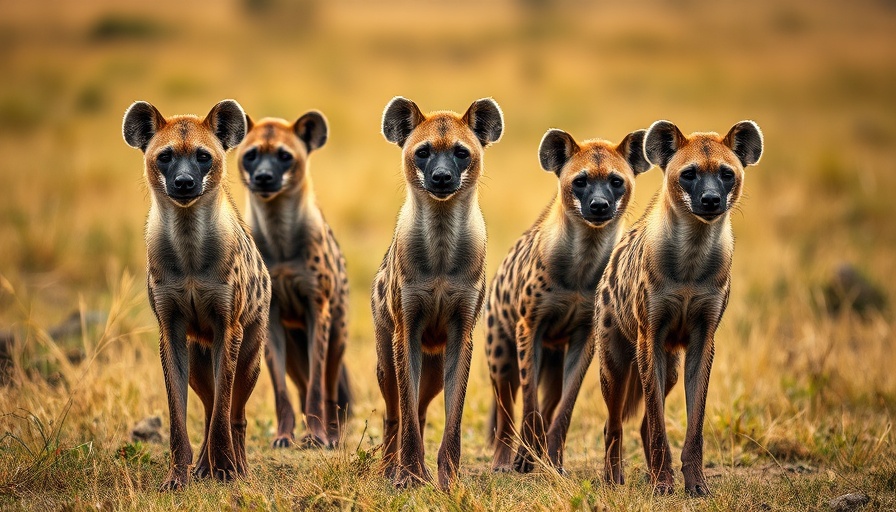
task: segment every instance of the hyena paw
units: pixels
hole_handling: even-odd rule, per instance
[[[279,448],[286,448],[290,447],[294,445],[294,441],[292,435],[278,435],[273,441],[271,446],[276,449]]]

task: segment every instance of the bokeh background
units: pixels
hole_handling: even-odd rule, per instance
[[[605,2],[533,0],[476,1],[248,0],[212,1],[0,0],[0,323],[12,385],[0,389],[1,410],[50,422],[69,411],[61,436],[71,447],[94,439],[97,449],[114,450],[127,441],[131,425],[147,415],[167,416],[154,320],[145,297],[143,227],[149,200],[142,178],[142,154],[126,146],[120,135],[123,111],[135,100],[150,100],[163,114],[206,113],[219,99],[235,98],[252,117],[275,116],[295,119],[311,108],[322,110],[330,121],[330,141],[310,159],[318,201],[346,253],[352,290],[351,337],[346,359],[356,386],[354,442],[379,443],[382,404],[376,384],[368,286],[389,242],[404,192],[398,150],[379,134],[382,109],[395,94],[413,98],[423,110],[463,110],[475,99],[490,95],[504,108],[504,139],[487,150],[480,200],[489,230],[488,275],[556,192],[556,178],[538,167],[537,146],[546,128],[559,127],[578,137],[616,140],[659,119],[671,119],[684,131],[727,131],[737,120],[754,119],[765,132],[766,150],[760,165],[746,170],[746,193],[732,220],[737,238],[731,304],[720,329],[707,418],[707,443],[715,463],[732,467],[768,457],[805,460],[822,467],[869,467],[893,449],[889,429],[896,407],[891,307],[896,237],[896,6],[892,0],[707,2],[692,0]],[[600,428],[606,415],[593,365],[573,420],[569,456],[579,471],[597,474],[602,458]],[[490,392],[479,331],[464,425],[465,463],[483,472],[491,455],[484,439]],[[274,427],[272,392],[265,373],[249,405],[257,424],[249,426],[259,448],[267,443]],[[639,178],[628,221],[638,218],[663,177],[657,168]],[[673,448],[679,447],[685,427],[681,386],[668,403]],[[434,456],[442,419],[440,399],[432,405],[427,456]],[[7,415],[0,422],[0,430],[26,438],[29,426]],[[229,156],[231,190],[242,208],[246,195]],[[194,394],[191,405],[192,436],[198,443],[202,415]],[[635,461],[640,456],[634,424],[626,448]],[[70,317],[87,329],[53,331]],[[163,447],[152,459],[164,468]]]

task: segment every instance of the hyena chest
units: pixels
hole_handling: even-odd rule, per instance
[[[589,330],[592,322],[594,298],[592,294],[584,293],[579,290],[555,289],[546,296],[540,306],[539,316],[542,318],[541,322],[545,327],[543,342],[545,346],[564,345],[569,341],[569,337],[577,330],[582,329]]]
[[[325,283],[313,272],[303,265],[292,263],[272,264],[269,269],[272,286],[272,300],[276,305],[279,312],[279,320],[283,326],[292,329],[302,329],[306,328],[308,314],[314,302],[324,295],[321,288]]]
[[[423,285],[412,286],[406,285],[402,290],[402,301],[405,313],[410,314],[411,318],[405,318],[404,321],[420,321],[421,341],[424,351],[431,353],[440,352],[447,342],[451,332],[459,332],[466,326],[471,326],[475,321],[484,293],[484,286],[471,286],[444,278],[436,278]]]
[[[155,281],[151,279],[150,288],[158,312],[162,315],[168,315],[182,318],[186,328],[187,337],[191,341],[210,346],[214,342],[215,334],[220,334],[225,326],[229,325],[238,314],[240,306],[239,295],[233,287],[219,282],[213,282],[199,278],[188,278],[175,282]]]
[[[714,329],[724,308],[724,301],[723,296],[716,288],[689,286],[675,289],[673,293],[668,294],[654,313],[655,317],[663,320],[658,324],[667,329],[665,343],[666,347],[671,350],[687,346],[694,336],[704,336],[708,329]]]

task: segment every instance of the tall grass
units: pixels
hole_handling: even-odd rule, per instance
[[[722,3],[640,1],[617,5],[568,2],[391,2],[387,4],[261,1],[223,3],[158,1],[146,6],[95,0],[77,3],[0,1],[0,184],[0,334],[12,336],[12,385],[0,388],[0,508],[299,509],[603,510],[800,510],[820,508],[831,497],[856,490],[870,494],[870,510],[896,508],[893,422],[896,404],[893,309],[827,312],[825,290],[841,263],[853,264],[892,302],[895,224],[896,154],[896,13],[884,1],[754,2],[747,6]],[[626,487],[601,484],[604,409],[594,367],[587,375],[569,434],[566,478],[542,470],[530,475],[494,475],[488,470],[491,451],[485,443],[491,393],[478,331],[462,432],[463,452],[460,483],[448,494],[427,487],[397,492],[378,473],[383,407],[375,379],[368,291],[403,197],[398,151],[378,134],[382,107],[396,93],[412,98],[424,109],[465,109],[476,97],[493,96],[506,113],[506,136],[487,152],[480,197],[489,231],[488,266],[491,272],[556,191],[556,178],[539,170],[535,149],[545,129],[558,126],[578,137],[614,139],[663,117],[684,129],[725,131],[736,121],[751,117],[763,128],[768,149],[759,166],[747,170],[746,195],[733,220],[737,238],[730,305],[718,334],[705,426],[707,472],[714,494],[710,499],[654,498],[647,483],[637,424],[625,426]],[[168,465],[167,412],[154,320],[145,299],[142,230],[149,199],[142,181],[142,156],[120,141],[121,114],[134,99],[151,100],[165,114],[206,112],[216,101],[236,97],[251,115],[296,118],[311,107],[324,111],[331,124],[330,142],[310,158],[318,199],[346,254],[352,291],[349,347],[346,358],[358,396],[343,448],[332,452],[274,451],[267,448],[276,427],[270,380],[263,376],[248,404],[250,478],[228,485],[202,481],[173,496],[155,493]],[[685,434],[685,406],[680,386],[665,406],[673,453],[677,455]],[[130,438],[131,427],[147,416],[163,417],[163,444],[137,443]],[[638,217],[662,178],[657,168],[640,177],[628,220]],[[425,433],[428,463],[433,466],[445,415],[437,401],[431,408]],[[200,443],[201,407],[192,393],[187,417],[192,442]],[[74,311],[82,326],[75,334],[54,335]],[[241,204],[246,196],[230,160],[230,185]]]

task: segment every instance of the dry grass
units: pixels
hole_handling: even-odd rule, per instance
[[[852,262],[891,298],[896,227],[892,197],[896,182],[896,12],[891,1],[754,2],[750,4],[642,1],[592,7],[573,2],[546,3],[390,2],[386,8],[362,2],[247,0],[229,3],[156,1],[144,6],[100,0],[81,2],[0,0],[0,155],[0,326],[15,333],[14,385],[0,388],[0,508],[207,509],[233,508],[484,509],[806,510],[819,508],[836,495],[859,490],[872,497],[868,509],[896,509],[896,448],[891,427],[896,411],[893,312],[826,314],[822,288],[840,262]],[[754,118],[764,130],[768,149],[760,166],[748,170],[747,195],[733,223],[738,238],[731,303],[720,330],[705,425],[706,457],[714,497],[696,501],[677,495],[654,499],[646,483],[636,424],[626,430],[627,486],[613,489],[600,483],[605,412],[593,367],[574,415],[568,446],[570,475],[491,475],[484,431],[491,392],[481,350],[476,351],[464,419],[461,483],[448,495],[429,488],[397,492],[377,474],[382,405],[374,375],[374,353],[367,293],[403,198],[397,151],[378,135],[381,108],[396,93],[415,99],[425,109],[464,109],[474,98],[493,95],[505,110],[506,137],[488,152],[481,197],[490,235],[488,262],[492,270],[554,192],[555,178],[538,170],[535,151],[546,128],[561,127],[577,136],[616,139],[659,118],[671,119],[685,130],[723,130],[742,118]],[[353,289],[349,364],[358,397],[344,449],[326,453],[267,449],[275,424],[271,385],[263,376],[249,404],[251,479],[230,485],[201,482],[174,496],[155,493],[168,464],[167,445],[130,443],[129,428],[149,414],[168,418],[154,323],[144,295],[142,226],[148,203],[141,176],[141,158],[120,140],[120,117],[131,100],[149,99],[167,114],[204,112],[225,96],[238,99],[251,115],[296,117],[309,108],[320,108],[331,121],[330,143],[311,160],[318,197],[347,255]],[[107,313],[106,324],[88,326],[83,336],[52,337],[49,330],[73,311]],[[667,404],[667,422],[674,453],[681,449],[686,421],[680,385]],[[444,417],[438,401],[431,409],[425,442],[432,465]],[[631,217],[639,215],[661,178],[655,169],[640,179]],[[192,439],[198,444],[202,416],[194,395],[189,416]],[[235,195],[245,194],[231,175]]]

